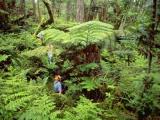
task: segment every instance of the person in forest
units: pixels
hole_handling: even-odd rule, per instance
[[[59,75],[55,75],[54,79],[54,83],[53,88],[55,92],[61,94],[62,93],[62,89],[61,76]]]
[[[42,30],[39,34],[38,32],[37,38],[39,38],[43,46],[44,42],[44,32]]]
[[[53,45],[52,44],[48,44],[48,48],[47,52],[48,56],[48,61],[50,65],[52,63],[53,51]]]

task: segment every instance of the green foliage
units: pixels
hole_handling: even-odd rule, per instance
[[[51,29],[53,28],[56,29],[64,31],[62,30],[66,31],[65,30],[67,31],[69,27],[70,28],[74,26],[79,24],[75,22],[72,22],[68,21],[66,22],[67,21],[60,19],[58,19],[54,22],[56,23],[48,28]]]
[[[40,41],[33,36],[30,32],[34,33],[37,27],[37,24],[31,16],[23,21],[25,25],[20,27],[17,25],[10,26],[20,33],[0,33],[0,64],[2,69],[0,72],[0,119],[9,120],[15,119],[26,120],[125,120],[148,119],[154,119],[153,116],[159,116],[160,106],[159,96],[160,90],[159,48],[153,48],[152,55],[153,53],[152,70],[150,74],[147,73],[148,65],[148,59],[146,57],[148,53],[148,32],[150,32],[151,18],[151,8],[152,2],[148,0],[94,0],[96,5],[91,5],[91,0],[84,0],[85,6],[85,21],[91,17],[98,19],[102,18],[106,23],[98,21],[91,21],[79,24],[75,22],[67,21],[65,17],[68,15],[74,21],[76,17],[76,0],[49,0],[50,4],[52,3],[54,7],[54,24],[47,26],[44,31],[44,45],[51,43],[53,46],[53,62],[49,65],[47,55],[47,46],[41,46]],[[80,64],[76,66],[71,61],[61,57],[61,53],[71,53],[67,50],[76,50],[84,48],[91,44],[95,44],[100,48],[108,48],[101,51],[101,59],[100,63],[96,63]],[[62,77],[64,77],[64,85],[68,87],[64,94],[60,95],[53,92],[53,80],[52,82],[53,73],[56,68],[60,68]],[[17,10],[13,8],[4,11],[0,9],[0,14],[9,14],[10,21],[16,19],[23,15],[16,14]],[[32,7],[31,1],[26,1],[25,7],[28,13]],[[66,7],[67,7],[68,2],[71,2],[71,12],[60,9]],[[47,19],[47,10],[44,9],[41,13],[43,19]],[[159,34],[157,34],[154,42],[159,45]],[[90,74],[90,71],[94,71],[100,73],[98,75]],[[94,12],[91,7],[99,7],[98,11]],[[94,101],[87,99],[88,98],[98,96],[100,97],[93,99]],[[157,18],[159,15],[159,8],[157,6]],[[44,8],[40,0],[40,9]],[[118,39],[118,43],[115,42],[115,35]],[[14,0],[5,0],[9,3]],[[18,1],[16,0],[16,7],[18,7]],[[157,33],[159,32],[159,26],[157,26]],[[104,94],[104,98],[100,96],[101,93]],[[144,50],[145,56],[141,55]],[[144,42],[139,38],[143,37]],[[14,32],[11,28],[10,32]],[[119,37],[123,39],[119,41]],[[151,46],[155,47],[156,45]]]
[[[114,35],[113,26],[109,24],[104,23],[97,21],[91,21],[69,28],[69,32],[67,33],[65,33],[61,31],[55,29],[51,29],[44,31],[46,41],[50,42],[54,44],[63,45],[61,46],[67,47],[69,48],[74,46],[78,49],[80,47],[85,47],[91,44],[100,44],[98,45],[103,46],[109,39],[114,40]]]
[[[16,65],[21,65],[22,58],[19,55],[20,52],[27,50],[32,49],[37,46],[38,46],[38,45],[35,39],[30,33],[26,32],[24,32],[17,34],[11,33],[7,35],[5,34],[1,34],[2,37],[0,37],[0,54],[2,54],[3,58],[2,56],[3,61],[4,59],[7,60],[7,58],[12,61],[13,64]]]
[[[99,67],[97,63],[88,63],[90,64],[85,64],[77,66],[78,69],[82,72],[89,72],[87,71],[91,70],[95,69]]]
[[[26,83],[26,80],[20,78],[20,76],[14,76],[16,77],[11,77],[6,80],[1,79],[1,83],[0,81],[1,87],[1,95],[0,93],[1,99],[2,104],[3,102],[4,107],[1,108],[1,118],[4,119],[12,119],[14,115],[14,118],[31,120],[32,119],[51,119],[49,118],[56,114],[56,111],[53,115],[52,111],[53,112],[55,107],[51,97],[47,94],[47,91],[44,85],[32,83]]]
[[[80,44],[80,45],[85,46],[87,46],[91,44],[97,44],[101,43],[100,45],[104,42],[109,40],[107,39],[111,39],[114,38],[114,33],[112,29],[113,29],[112,25],[96,21],[91,21],[86,23],[80,24],[82,25],[75,26],[69,29],[70,31],[72,44],[77,44],[76,46]],[[77,43],[78,42],[80,43]]]
[[[2,48],[0,50],[3,50],[3,48],[7,50],[7,48],[12,48],[13,51],[13,49],[16,50],[20,50],[18,49],[19,45],[23,45],[24,47],[24,49],[29,49],[33,48],[37,45],[37,41],[36,40],[30,33],[26,32],[22,32],[22,33],[17,34],[19,35],[12,33],[11,33],[7,35],[5,35],[1,34],[2,37],[0,39],[0,45]]]
[[[98,106],[94,103],[93,103],[89,100],[83,97],[80,97],[80,101],[79,99],[77,106],[72,109],[74,110],[68,111],[67,111],[63,114],[65,114],[65,120],[69,120],[73,119],[80,120],[88,120],[92,119],[97,120],[101,120],[100,113],[101,115],[102,109],[96,107]]]
[[[39,57],[43,56],[47,54],[47,47],[46,46],[42,46],[40,47],[33,49],[35,50],[30,50],[23,52],[22,51],[22,55],[30,57],[35,56]]]
[[[94,78],[88,78],[86,77],[81,79],[82,81],[80,84],[82,88],[83,89],[87,89],[87,91],[95,90],[95,89],[100,87],[102,82],[100,78],[99,79],[95,77],[96,78],[92,77]]]
[[[55,45],[62,45],[63,43],[63,41],[66,41],[64,40],[69,39],[69,35],[66,33],[65,33],[62,31],[55,29],[50,29],[43,31],[44,33],[44,37],[46,42],[51,43]]]
[[[38,96],[40,97],[32,102],[32,106],[30,107],[23,113],[22,114],[19,119],[22,120],[26,119],[27,120],[35,119],[36,120],[45,120],[43,119],[47,120],[48,118],[48,120],[54,116],[56,117],[57,112],[53,111],[55,107],[55,104],[54,106],[53,102],[49,96],[45,95],[41,96],[43,97]]]
[[[64,62],[64,63],[62,67],[63,67],[62,70],[62,72],[64,72],[72,68],[73,68],[73,67],[72,63],[68,60],[67,60],[65,61]]]
[[[0,55],[0,62],[7,60],[8,56],[9,55]]]

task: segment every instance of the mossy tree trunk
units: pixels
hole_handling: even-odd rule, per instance
[[[76,18],[77,22],[83,22],[84,20],[84,0],[77,0],[77,9]]]
[[[45,29],[44,28],[47,26],[45,25],[49,25],[55,22],[54,21],[52,10],[51,7],[52,6],[48,1],[44,0],[42,0],[47,9],[49,17],[49,19],[44,22],[41,23],[38,28],[34,34],[35,35],[37,35],[41,28]]]
[[[45,0],[43,0],[43,2],[47,9],[49,17],[49,19],[41,25],[41,26],[43,29],[46,25],[54,23],[54,20],[52,12],[51,5]]]
[[[148,73],[152,72],[151,71],[152,58],[153,56],[152,50],[153,44],[155,40],[156,30],[155,32],[156,22],[157,20],[156,19],[157,15],[156,17],[157,13],[157,0],[153,0],[152,13],[151,23],[152,21],[151,26],[151,28],[149,34],[149,42],[148,57]]]

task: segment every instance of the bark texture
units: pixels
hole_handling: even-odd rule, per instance
[[[155,40],[156,30],[155,32],[156,23],[157,9],[157,0],[153,0],[152,10],[152,14],[151,23],[152,21],[149,34],[149,41],[148,56],[148,73],[152,72],[151,71],[152,58],[153,56],[152,52],[153,44]]]
[[[77,22],[83,22],[84,20],[84,0],[77,0],[77,9],[76,18]]]

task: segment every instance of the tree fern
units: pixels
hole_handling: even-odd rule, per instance
[[[55,46],[55,44],[58,45],[60,45],[58,44],[62,45],[62,42],[68,39],[69,39],[69,34],[67,33],[65,33],[62,31],[54,29],[49,29],[44,31],[45,42],[49,42],[54,44]]]
[[[110,40],[108,39],[114,40],[114,35],[113,26],[109,24],[104,23],[97,21],[91,21],[89,22],[84,23],[80,25],[79,25],[69,28],[69,32],[67,33],[65,33],[61,31],[53,29],[51,29],[44,31],[45,35],[46,42],[52,42],[53,44],[57,44],[67,48],[69,47],[76,46],[77,48],[80,47],[85,47],[91,44],[98,44],[102,46],[102,44]]]

